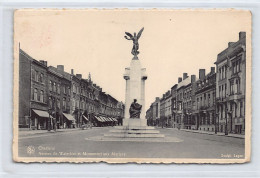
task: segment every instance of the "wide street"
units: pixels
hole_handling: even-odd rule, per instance
[[[68,130],[51,133],[46,132],[38,134],[24,134],[19,136],[19,156],[24,157],[33,157],[37,156],[42,157],[82,157],[86,158],[97,157],[106,157],[130,158],[134,157],[151,158],[218,158],[222,159],[231,158],[243,158],[244,154],[244,146],[243,139],[239,138],[193,133],[175,129],[163,129],[159,128],[160,132],[167,137],[174,137],[180,140],[179,142],[165,142],[161,143],[155,142],[135,142],[121,141],[123,142],[115,141],[97,141],[89,139],[97,136],[101,136],[109,131],[112,127],[101,128],[93,127],[95,128],[84,130]],[[33,133],[35,131],[29,131]]]

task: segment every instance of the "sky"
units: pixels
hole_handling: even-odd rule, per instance
[[[204,11],[186,10],[179,11],[165,10],[161,11],[157,10],[122,10],[20,10],[15,12],[14,35],[14,39],[15,49],[20,42],[20,48],[36,60],[46,60],[51,66],[64,65],[66,71],[70,73],[71,69],[74,69],[74,73],[82,74],[84,78],[88,78],[88,74],[91,73],[92,80],[106,92],[120,101],[125,101],[125,80],[123,79],[124,69],[129,66],[132,58],[131,50],[132,48],[132,42],[125,39],[125,32],[133,33],[138,31],[143,27],[145,28],[139,41],[139,58],[143,68],[146,68],[148,77],[146,84],[145,104],[147,110],[156,97],[160,97],[174,85],[184,72],[187,72],[189,76],[195,74],[198,78],[198,73],[199,69],[206,69],[206,73],[210,72],[210,67],[215,67],[214,63],[217,58],[217,54],[224,50],[228,46],[228,42],[234,42],[238,40],[240,30],[249,33],[251,28],[250,23],[251,14],[247,11],[229,10]]]

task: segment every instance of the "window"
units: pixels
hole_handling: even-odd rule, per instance
[[[35,79],[35,77],[36,73],[34,69],[32,69],[32,73],[31,76],[34,81]]]
[[[230,81],[230,94],[234,94],[234,81]]]
[[[208,105],[209,107],[211,103],[209,102],[211,102],[210,99],[210,92],[208,95]]]
[[[40,92],[40,102],[44,102],[44,93],[42,89]]]
[[[38,91],[37,94],[37,101],[40,101],[40,91]],[[38,94],[38,92],[39,92],[39,93]]]
[[[61,104],[59,99],[57,99],[57,108],[60,109],[61,108]]]
[[[243,102],[240,102],[240,117],[243,116]]]
[[[237,104],[235,104],[235,117],[237,117]]]
[[[53,98],[49,97],[49,108],[53,108],[52,99]]]
[[[43,74],[42,72],[39,76],[39,82],[42,83],[43,83]]]
[[[60,84],[57,84],[57,93],[60,94]]]
[[[37,97],[38,91],[35,87],[34,91],[33,100],[37,100]]]
[[[221,97],[221,86],[219,86],[219,97]]]
[[[71,94],[71,90],[69,86],[68,88],[68,94],[70,95]]]
[[[56,92],[56,83],[54,81],[53,86],[53,92]]]
[[[63,93],[66,94],[66,86],[64,86],[63,89]]]
[[[66,109],[66,98],[63,98],[63,102],[62,103],[63,109]]]
[[[228,84],[225,84],[225,88],[224,97],[226,97],[227,85]]]
[[[37,70],[35,73],[35,79],[38,83],[39,79],[39,75]]]
[[[49,91],[52,91],[52,81],[49,81]]]

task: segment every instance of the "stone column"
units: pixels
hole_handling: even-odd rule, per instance
[[[140,118],[141,119],[145,119],[145,111],[146,113],[145,108],[145,80],[147,79],[146,70],[145,68],[142,68],[141,84],[141,99],[140,104],[141,102],[142,108]]]
[[[125,97],[125,106],[124,119],[126,118],[130,118],[129,109],[131,100],[130,102],[130,68],[125,68],[125,71],[124,78],[126,81]]]

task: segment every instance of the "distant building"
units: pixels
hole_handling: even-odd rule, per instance
[[[172,99],[172,102],[171,100],[172,104],[171,106],[172,114],[172,126],[173,128],[177,128],[178,123],[177,122],[176,116],[177,112],[177,90],[178,84],[176,84],[171,88],[171,92],[172,96],[171,95]]]
[[[200,69],[199,72],[199,78],[196,82],[195,97],[195,101],[193,109],[193,119],[191,129],[207,131],[215,131],[216,123],[216,118],[215,111],[216,107],[215,103],[216,77],[215,68],[211,66],[211,70],[206,76],[205,73],[205,69]]]
[[[164,93],[161,99],[160,97],[160,114],[159,125],[158,126],[164,127],[166,122],[165,111],[165,95]]]
[[[229,42],[228,46],[225,50],[218,54],[216,64],[217,75],[216,76],[216,89],[217,109],[219,125],[220,126],[219,131],[222,132],[238,133],[243,134],[245,130],[245,100],[246,78],[246,32],[239,32],[239,40],[236,42]]]
[[[171,92],[170,90],[166,92],[165,95],[165,110],[164,108],[165,114],[165,126],[168,127],[172,127],[172,112],[171,108],[172,102],[172,97]]]

